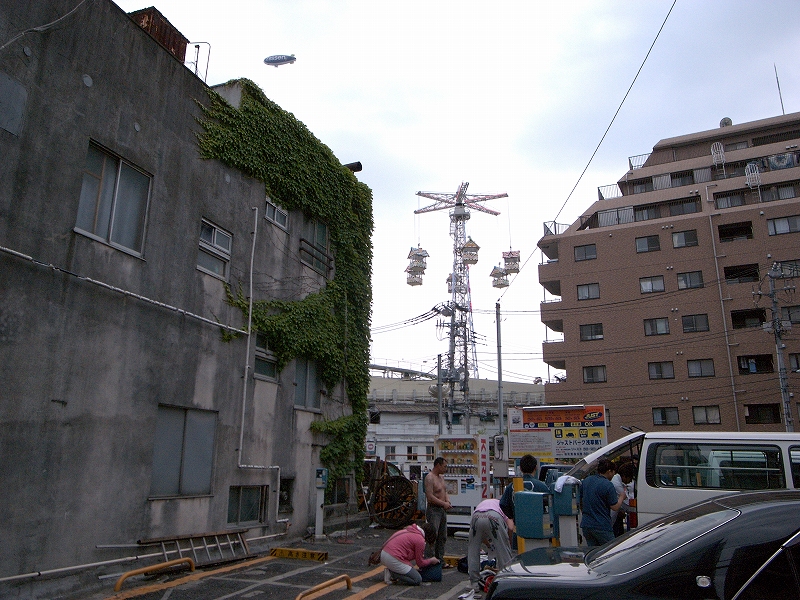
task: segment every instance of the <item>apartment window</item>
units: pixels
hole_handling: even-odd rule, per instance
[[[321,274],[327,275],[330,264],[330,257],[328,254],[328,232],[327,225],[317,220],[311,220],[306,223],[305,232],[305,237],[301,238],[300,254],[302,262]]]
[[[781,312],[782,320],[789,321],[794,324],[800,323],[800,305],[794,305],[792,306],[782,307]]]
[[[199,269],[223,279],[227,279],[228,267],[230,262],[232,242],[232,235],[206,220],[202,220],[197,264]]]
[[[293,511],[292,501],[293,487],[294,479],[288,478],[281,478],[280,483],[278,513],[289,513]]]
[[[658,234],[657,235],[649,236],[636,238],[636,249],[637,253],[642,253],[656,251],[660,251],[660,243]]]
[[[652,362],[648,363],[649,379],[653,380],[666,379],[674,379],[674,366],[672,361],[664,361],[662,362]]]
[[[577,288],[578,300],[596,299],[600,297],[599,290],[599,283],[593,283],[589,284],[578,285]]]
[[[663,292],[665,289],[663,276],[652,276],[639,279],[640,285],[640,290],[642,294],[647,293]]]
[[[754,327],[760,327],[766,320],[766,313],[764,308],[759,308],[753,309],[731,311],[731,317],[732,325],[734,329],[738,329]]]
[[[673,247],[678,248],[696,246],[698,245],[697,230],[688,230],[686,231],[676,232],[672,234]]]
[[[715,374],[713,359],[701,359],[697,360],[687,360],[688,374],[689,378],[706,377],[713,377]]]
[[[87,152],[76,223],[76,229],[109,244],[123,248],[138,254],[142,253],[146,217],[151,181],[151,177],[131,164],[91,143]]]
[[[714,194],[715,205],[717,209],[721,209],[742,206],[745,204],[744,199],[744,193],[740,190],[735,192],[729,192],[721,194]]]
[[[685,214],[690,214],[700,212],[700,205],[699,200],[695,199],[696,200],[686,200],[670,204],[670,216],[677,216]]]
[[[606,382],[606,365],[600,365],[598,366],[591,366],[583,367],[583,379],[584,383],[597,383]]]
[[[785,277],[800,277],[800,260],[787,260],[785,261],[781,261],[778,263],[781,274]]]
[[[748,141],[738,141],[740,142],[726,143],[724,146],[724,150],[725,152],[748,148]]]
[[[677,407],[661,407],[652,409],[653,419],[653,424],[657,426],[668,425],[679,425],[679,415]]]
[[[597,258],[596,248],[596,244],[589,244],[574,247],[574,253],[575,261],[591,260]]]
[[[644,330],[646,336],[664,335],[669,334],[669,322],[668,318],[656,318],[652,319],[644,319]]]
[[[794,372],[800,372],[800,354],[795,353],[791,353],[789,356],[789,360],[790,370]]]
[[[151,488],[151,496],[175,496],[206,495],[211,493],[211,486],[215,433],[217,417],[216,412],[159,405],[157,410]]]
[[[694,315],[686,315],[682,317],[683,333],[700,332],[709,331],[709,323],[707,314],[696,314]]]
[[[748,221],[749,222],[732,223],[718,226],[718,230],[720,242],[727,242],[751,239],[753,238],[753,231],[752,222]]]
[[[295,360],[295,398],[294,403],[296,407],[311,409],[320,409],[320,389],[317,377],[316,365],[315,361],[300,357]]]
[[[385,448],[385,452],[384,459],[388,461],[390,460],[392,461],[396,460],[396,446],[386,446]]]
[[[758,264],[749,264],[745,265],[739,265],[727,267],[724,268],[724,274],[726,283],[731,284],[753,282],[757,282],[759,279],[759,268]]]
[[[719,405],[713,405],[711,406],[696,406],[692,407],[694,424],[721,424],[720,413]]]
[[[776,424],[781,422],[781,412],[779,404],[745,404],[745,420],[746,424]]]
[[[580,325],[580,340],[582,341],[603,340],[603,327],[602,323]]]
[[[693,272],[680,273],[677,275],[678,287],[680,289],[703,288],[703,282],[702,271],[691,271]]]
[[[253,524],[265,522],[267,503],[267,486],[231,486],[229,490],[228,513],[227,523],[239,525],[244,524]]]
[[[645,206],[641,207],[634,208],[634,220],[638,222],[660,218],[660,211],[658,206]]]
[[[288,229],[288,213],[274,204],[267,195],[266,200],[265,218],[284,229]]]
[[[737,357],[739,373],[741,375],[764,373],[774,373],[773,358],[772,354],[762,354],[760,355],[746,355]]]
[[[800,215],[786,217],[767,220],[768,230],[769,235],[771,236],[800,231]]]
[[[653,191],[653,182],[651,176],[649,178],[638,180],[631,182],[633,189],[634,194],[644,193],[648,192]]]
[[[434,452],[434,446],[426,446],[426,461],[432,461],[435,459]]]
[[[407,446],[406,460],[414,462],[418,461],[417,454],[415,447],[411,446]]]
[[[693,171],[684,171],[686,172],[672,173],[671,176],[671,187],[677,187],[687,185],[691,185],[695,184],[694,179]]]
[[[254,372],[257,378],[264,378],[272,380],[277,380],[278,376],[277,361],[268,346],[266,335],[257,332],[255,346],[256,350],[255,355],[255,363]]]

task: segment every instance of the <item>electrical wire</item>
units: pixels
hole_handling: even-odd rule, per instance
[[[78,10],[88,0],[81,0],[81,2],[63,16],[47,24],[27,29],[17,34],[1,46],[0,47],[0,51],[1,51],[14,42],[29,33],[42,33],[56,26],[57,24],[66,19]]]

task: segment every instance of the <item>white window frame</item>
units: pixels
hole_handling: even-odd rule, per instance
[[[592,366],[583,366],[583,382],[588,384],[595,383],[603,383],[607,382],[607,371],[605,365],[596,365]]]
[[[270,197],[266,195],[265,208],[265,219],[285,230],[289,230],[289,213],[272,202]]]
[[[791,216],[776,218],[767,220],[768,229],[768,233],[770,236],[786,234],[800,231],[800,214]]]
[[[720,408],[719,405],[711,405],[707,406],[692,406],[693,416],[693,421],[695,425],[702,424],[721,424]]]
[[[686,230],[672,233],[673,248],[695,247],[699,245],[697,234],[697,230]]]
[[[227,280],[229,275],[233,236],[231,233],[218,226],[206,219],[202,219],[199,243],[197,269],[203,272],[223,280]],[[205,265],[201,265],[200,262],[202,256],[208,257],[212,260],[218,261],[221,267],[222,273],[215,272],[213,268]]]

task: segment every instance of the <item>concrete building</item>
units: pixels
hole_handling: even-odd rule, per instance
[[[0,597],[61,597],[97,584],[99,574],[128,570],[120,559],[155,551],[136,541],[242,529],[252,545],[281,535],[303,535],[316,516],[315,467],[346,468],[362,460],[366,410],[372,216],[370,192],[299,121],[272,103],[249,81],[216,88],[227,103],[116,5],[107,0],[22,2],[2,0],[0,4],[0,435]],[[363,424],[354,452],[337,466],[326,462],[324,451],[350,439],[318,428],[341,419]],[[248,334],[249,298],[257,302],[252,320],[258,335]],[[242,143],[249,126],[265,133]],[[221,115],[237,126],[226,131]],[[280,149],[272,142],[281,131]]]
[[[367,435],[367,456],[376,456],[397,464],[407,477],[418,476],[426,470],[432,469],[435,456],[435,439],[440,430],[438,398],[429,393],[436,388],[436,380],[415,376],[409,372],[403,373],[386,368],[381,375],[372,375],[369,399],[370,422]],[[461,397],[451,411],[444,407],[441,430],[443,434],[480,434],[489,438],[492,445],[499,432],[498,405],[498,385],[496,380],[474,379],[470,381],[469,408]],[[544,385],[513,382],[503,382],[503,408],[544,404]]]
[[[616,184],[599,188],[599,199],[572,225],[545,223],[545,234],[537,244],[544,254],[538,277],[546,292],[540,315],[549,332],[543,347],[544,360],[551,368],[567,372],[546,385],[548,403],[604,403],[609,410],[611,440],[625,434],[621,427],[707,431],[781,431],[798,424],[798,407],[792,392],[800,381],[800,341],[791,327],[800,323],[800,301],[794,291],[800,269],[800,112],[733,126],[726,118],[719,128],[662,140],[646,155],[630,157],[628,171]],[[782,386],[779,370],[782,359],[788,372]],[[776,345],[775,327],[781,338]]]

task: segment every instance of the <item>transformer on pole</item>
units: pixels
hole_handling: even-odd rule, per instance
[[[479,203],[494,199],[507,197],[506,193],[483,195],[466,194],[469,182],[462,182],[455,194],[427,192],[417,192],[418,196],[428,198],[436,201],[432,205],[416,210],[415,215],[438,210],[450,209],[450,235],[453,240],[453,266],[447,281],[451,300],[449,306],[449,346],[443,381],[450,384],[450,404],[449,416],[452,416],[453,397],[457,388],[462,392],[466,403],[469,397],[469,373],[471,369],[474,377],[478,377],[469,276],[469,266],[476,263],[478,247],[466,234],[466,222],[470,217],[470,208],[496,216],[501,213],[487,208]],[[469,433],[469,407],[467,407],[467,433]]]

